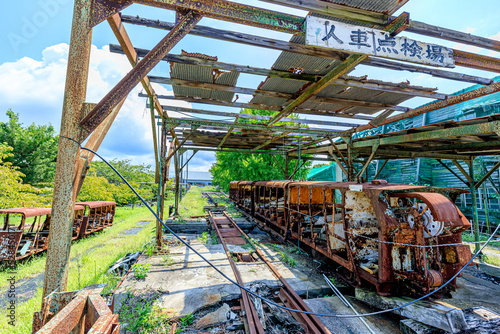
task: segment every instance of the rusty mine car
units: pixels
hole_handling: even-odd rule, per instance
[[[339,273],[352,285],[373,284],[380,295],[400,294],[417,296],[431,292],[453,277],[471,258],[470,246],[462,244],[462,233],[470,228],[470,223],[454,203],[459,195],[467,191],[459,189],[428,187],[412,185],[389,184],[384,180],[375,180],[368,183],[314,181],[307,182],[287,181],[231,181],[229,198],[249,216],[280,233],[284,238],[297,240],[308,247],[313,254],[322,254],[343,267]],[[457,287],[454,279],[443,291],[443,293]]]

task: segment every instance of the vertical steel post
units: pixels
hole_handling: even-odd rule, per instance
[[[483,200],[485,212],[485,216],[487,233],[488,234],[492,233],[490,232],[489,215],[489,211],[488,207],[489,201],[487,191],[487,187],[486,189],[485,183],[482,184],[483,196]]]
[[[285,158],[284,165],[284,175],[286,180],[288,180],[289,174],[288,167],[289,169],[289,162],[290,160],[288,155],[287,153]]]
[[[80,149],[78,142],[81,135],[81,129],[78,124],[83,117],[83,103],[85,102],[91,46],[92,30],[90,23],[92,0],[75,0],[73,19],[68,60],[66,80],[56,168],[50,228],[44,281],[43,298],[55,290],[65,291],[67,287],[67,282],[74,210],[75,192],[75,176]]]
[[[471,156],[471,160],[469,162],[469,173],[471,180],[471,182],[469,182],[472,200],[473,210],[473,215],[474,237],[475,242],[476,240],[475,249],[475,253],[479,252],[480,246],[478,242],[479,242],[480,233],[479,228],[478,214],[477,203],[476,184],[474,180],[474,160]],[[481,259],[480,255],[479,258]]]
[[[163,132],[159,132],[157,137],[156,125],[157,126],[154,113],[154,99],[151,95],[150,100],[150,109],[152,125],[152,132],[154,147],[154,151],[156,163],[155,182],[159,183],[158,184],[157,212],[159,219],[162,219],[163,206],[162,195],[162,187],[163,183],[162,174],[162,163],[160,154],[164,151]],[[162,226],[159,220],[157,218],[156,223],[156,227],[155,236],[157,248],[161,248],[162,244]],[[158,146],[160,146],[160,151],[158,150]],[[162,124],[162,129],[164,126]]]
[[[176,216],[178,215],[179,199],[179,150],[176,151],[174,155],[175,178],[175,206],[174,215]]]

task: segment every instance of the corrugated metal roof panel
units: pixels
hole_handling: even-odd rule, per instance
[[[393,13],[409,0],[328,0],[327,2],[338,4],[370,11],[389,14]]]
[[[206,67],[177,63],[173,63],[170,74],[172,78],[186,80],[190,80],[205,83],[214,83],[224,85],[235,86],[236,83],[239,76],[239,72],[223,72]],[[218,91],[208,89],[185,87],[177,86],[173,85],[173,91],[175,96],[181,96],[207,98],[229,102],[233,101],[234,93]]]
[[[272,68],[276,70],[289,71],[293,68],[297,68],[302,70],[302,73],[322,75],[328,73],[331,69],[340,64],[339,60],[317,57],[284,51],[279,55]],[[294,35],[289,42],[300,44],[305,44],[305,37],[303,36]]]

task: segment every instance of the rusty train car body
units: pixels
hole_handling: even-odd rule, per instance
[[[355,286],[367,283],[373,284],[380,295],[402,294],[420,295],[433,291],[457,273],[471,258],[470,246],[462,244],[462,232],[470,228],[470,224],[454,203],[459,194],[467,191],[459,189],[427,187],[410,185],[390,184],[383,180],[375,180],[369,183],[340,182],[252,181],[233,181],[230,185],[230,199],[249,215],[280,233],[285,238],[296,239],[311,248],[313,253],[319,253],[331,259],[343,267],[344,277]],[[455,288],[455,280],[444,290]]]
[[[3,223],[0,230],[0,261],[17,261],[42,252],[47,249],[51,219],[51,208],[14,208],[10,209],[0,209],[0,216],[3,216]],[[74,217],[72,229],[72,240],[83,238],[93,233],[112,225],[115,213],[116,202],[110,202],[96,201],[94,202],[86,202],[76,203],[74,209]]]

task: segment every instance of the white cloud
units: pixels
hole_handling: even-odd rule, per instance
[[[69,46],[65,44],[58,44],[46,48],[42,53],[42,61],[26,57],[14,62],[0,64],[0,111],[0,121],[6,121],[5,111],[10,108],[15,112],[20,114],[20,121],[25,124],[46,124],[50,123],[59,131],[62,108],[68,52]],[[108,134],[102,144],[99,152],[106,158],[130,159],[135,163],[154,164],[151,122],[149,111],[146,107],[145,99],[138,96],[143,87],[139,84],[129,95]],[[126,74],[132,68],[124,55],[110,53],[107,45],[101,49],[92,45],[86,102],[98,103]],[[204,159],[196,159],[196,169],[207,171],[213,161],[210,156],[204,156]],[[173,95],[172,91],[158,84],[154,84],[154,88],[157,93],[163,95]],[[169,104],[176,106],[191,107],[189,103],[181,101],[170,100]],[[178,113],[168,113],[173,117],[186,117]]]

